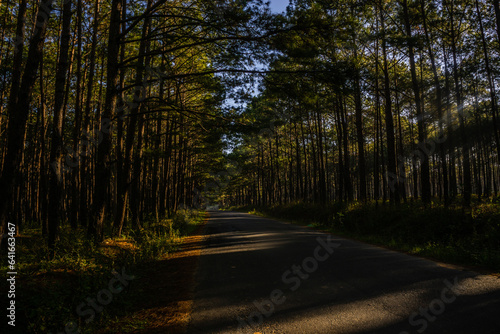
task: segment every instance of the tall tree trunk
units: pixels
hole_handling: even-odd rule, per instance
[[[7,111],[9,115],[15,113],[15,107],[17,106],[21,77],[23,54],[24,45],[25,25],[25,19],[27,3],[27,0],[21,0],[19,6],[18,11],[15,42],[12,69],[12,76],[9,98],[9,105]]]
[[[382,48],[384,83],[384,93],[385,105],[384,109],[385,113],[385,119],[387,142],[388,166],[388,171],[387,175],[390,186],[390,202],[398,204],[400,203],[399,184],[400,177],[397,169],[396,160],[395,135],[394,130],[394,125],[392,109],[392,104],[387,56],[387,50],[385,34],[385,26],[382,3],[382,0],[380,3],[381,8],[380,13]]]
[[[73,150],[76,160],[76,165],[73,170],[72,183],[72,191],[71,216],[70,220],[72,228],[77,228],[80,217],[80,213],[79,206],[80,208],[81,185],[81,165],[79,148],[80,138],[82,131],[82,70],[81,72],[82,64],[82,21],[83,17],[82,0],[77,0],[77,22],[76,26],[77,34],[77,53],[76,86],[75,109],[75,122],[73,130]]]
[[[128,178],[125,173],[127,172],[126,170],[124,158],[124,129],[125,111],[129,112],[128,105],[125,100],[125,94],[124,90],[125,82],[125,75],[127,68],[124,67],[120,69],[119,87],[121,91],[120,96],[119,107],[117,111],[117,129],[116,152],[117,162],[116,171],[117,175],[116,180],[116,211],[114,223],[114,233],[120,236],[123,227],[128,199],[125,193],[128,192]],[[122,11],[122,21],[121,30],[123,33],[126,29],[126,17],[127,5],[126,0],[123,0]],[[122,62],[125,58],[125,45],[121,45],[120,58]],[[135,96],[132,104],[136,103]],[[128,169],[129,172],[130,167]]]
[[[40,185],[39,187],[40,191],[38,196],[40,201],[40,218],[42,234],[44,236],[48,234],[48,218],[47,211],[49,198],[48,197],[48,177],[46,159],[46,138],[47,130],[46,117],[45,94],[44,76],[43,55],[42,57],[39,68],[40,73],[39,78],[40,102],[39,111],[41,115],[41,130],[39,135],[40,155],[40,159],[39,163],[40,169]]]
[[[318,141],[317,145],[318,155],[318,164],[319,176],[318,180],[319,184],[319,195],[320,203],[325,204],[326,202],[326,182],[325,178],[324,157],[323,130],[322,121],[322,117],[319,108],[319,104],[317,102],[316,111],[317,141]],[[277,145],[277,149],[279,148]]]
[[[492,118],[494,134],[495,142],[496,146],[497,156],[500,156],[500,142],[497,115],[497,108],[495,82],[492,75],[491,70],[488,51],[488,47],[486,41],[482,20],[482,17],[480,9],[478,0],[475,0],[475,3],[478,17],[481,36],[482,47],[485,61],[485,65],[490,95],[490,102]]]
[[[472,187],[470,164],[470,153],[465,126],[465,121],[464,108],[461,90],[461,86],[459,77],[456,45],[457,39],[454,23],[454,12],[453,1],[452,1],[449,8],[450,16],[451,44],[453,64],[453,74],[455,86],[455,94],[460,125],[460,133],[462,142],[463,164],[463,205],[466,207],[470,207]]]
[[[111,122],[114,116],[118,97],[118,92],[117,88],[119,67],[117,61],[119,56],[121,35],[120,34],[121,14],[122,0],[112,0],[111,6],[109,30],[107,54],[107,66],[106,93],[101,122],[100,127],[100,131],[102,135],[102,142],[98,147],[97,162],[95,170],[95,180],[93,218],[88,225],[87,234],[99,243],[103,238],[103,226],[107,213],[107,206],[109,183],[111,178],[110,159],[112,145],[111,126]]]
[[[7,225],[9,213],[8,211],[13,199],[13,189],[15,185],[16,171],[19,167],[22,157],[27,120],[29,115],[30,107],[30,100],[35,83],[38,70],[42,55],[47,26],[52,9],[51,5],[54,0],[45,0],[40,4],[36,18],[36,22],[31,39],[24,72],[20,86],[18,99],[13,100],[9,100],[7,109],[9,112],[9,122],[7,136],[7,148],[5,157],[3,163],[2,174],[0,178],[0,212],[0,223],[1,229],[0,234],[5,233]]]
[[[493,0],[493,4],[495,15],[496,21],[497,39],[498,37],[499,46],[500,48],[500,1],[498,0]]]
[[[367,199],[366,182],[366,165],[364,145],[363,124],[363,115],[361,95],[360,77],[359,68],[356,68],[355,77],[355,120],[357,141],[358,153],[358,161],[359,183],[359,200],[365,203]],[[355,47],[354,57],[357,61],[358,56],[357,53],[357,47]]]
[[[346,175],[345,166],[343,152],[343,125],[341,113],[342,104],[341,97],[337,97],[337,100],[335,114],[337,127],[336,129],[337,133],[338,151],[339,155],[338,160],[338,170],[337,193],[339,202],[343,202],[345,193],[345,173]]]
[[[450,102],[450,83],[448,67],[448,60],[445,46],[443,43],[443,51],[445,74],[445,89],[444,94],[446,98],[447,129],[448,139],[447,143],[449,148],[449,179],[449,189],[450,197],[455,197],[457,193],[456,167],[455,164],[455,150],[453,136],[453,129]]]
[[[374,125],[375,145],[374,156],[375,154],[374,163],[374,198],[376,206],[378,206],[378,201],[380,197],[380,154],[381,150],[380,133],[380,121],[381,123],[380,114],[380,105],[379,82],[379,75],[378,52],[378,38],[376,44],[376,49],[375,88],[375,118]]]
[[[128,125],[126,138],[123,171],[124,180],[125,184],[119,189],[123,192],[117,195],[120,199],[119,206],[117,210],[118,215],[115,223],[115,227],[117,230],[117,234],[120,235],[122,231],[126,205],[128,198],[131,180],[130,171],[131,171],[133,151],[133,147],[136,140],[136,132],[138,121],[141,125],[143,116],[138,114],[142,101],[146,93],[144,83],[145,54],[147,49],[148,40],[147,37],[149,29],[149,18],[146,18],[143,25],[142,36],[139,48],[139,57],[137,62],[135,86],[134,98],[128,116],[130,120]],[[147,7],[149,9],[151,5],[151,0],[149,0]],[[138,146],[139,151],[143,149]]]
[[[82,193],[80,195],[80,201],[79,205],[80,211],[80,225],[88,228],[88,209],[90,205],[92,182],[89,175],[91,174],[91,167],[86,164],[91,160],[88,157],[93,149],[91,139],[96,133],[89,134],[90,114],[92,106],[92,98],[93,92],[96,62],[97,36],[99,21],[99,14],[100,0],[95,1],[92,26],[91,49],[88,63],[89,68],[88,72],[87,87],[85,101],[83,125],[82,126],[83,133],[87,138],[82,141],[81,163],[79,167]],[[100,102],[100,95],[98,100]]]
[[[62,17],[62,26],[60,42],[59,60],[57,65],[56,76],[54,102],[54,117],[51,144],[50,160],[51,166],[49,192],[48,223],[48,244],[52,257],[54,254],[54,248],[59,225],[60,213],[60,204],[62,200],[62,189],[63,171],[62,160],[63,138],[64,108],[64,101],[66,81],[66,77],[69,66],[69,58],[70,37],[72,9],[72,4],[71,0],[64,1]]]
[[[416,71],[414,49],[414,45],[415,43],[412,36],[412,31],[408,9],[407,0],[403,0],[403,16],[408,46],[410,67],[412,83],[412,87],[414,95],[416,110],[419,146],[426,146],[426,135],[424,118],[420,90],[420,85],[417,78]],[[420,183],[421,183],[421,198],[424,203],[430,203],[431,198],[429,166],[429,155],[422,151]]]
[[[341,113],[341,117],[343,125],[342,129],[343,133],[342,132],[343,137],[344,157],[345,166],[344,171],[344,177],[345,181],[344,182],[346,190],[346,198],[348,202],[353,202],[353,191],[351,178],[350,173],[350,157],[348,137],[348,130],[347,109],[346,111],[347,106],[345,100],[345,95],[344,100],[340,107]]]
[[[398,174],[400,178],[399,181],[400,189],[400,193],[403,200],[406,204],[407,199],[406,198],[406,182],[407,184],[406,178],[405,159],[404,154],[403,137],[402,130],[401,115],[401,111],[399,99],[399,94],[397,90],[395,93],[396,106],[398,122],[398,132],[399,136],[398,141],[399,160],[398,169]],[[397,80],[395,84],[397,87]]]
[[[436,105],[438,113],[439,121],[439,137],[443,139],[443,118],[444,116],[442,102],[442,92],[441,85],[439,79],[435,61],[434,53],[432,49],[430,35],[428,30],[427,21],[427,16],[425,8],[425,4],[424,0],[420,0],[421,11],[424,29],[426,43],[429,55],[431,62],[431,67],[433,75],[434,84],[436,92]],[[443,189],[444,205],[448,206],[450,203],[448,188],[448,180],[447,163],[443,143],[439,143],[439,151],[440,155],[442,172],[443,182]]]

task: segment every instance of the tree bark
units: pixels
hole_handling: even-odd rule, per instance
[[[47,26],[52,8],[52,4],[53,0],[45,0],[40,5],[37,13],[36,22],[31,39],[23,75],[20,86],[18,99],[13,100],[9,100],[8,108],[9,112],[9,122],[7,136],[7,150],[3,163],[2,174],[0,178],[0,212],[0,224],[2,229],[0,234],[5,233],[9,216],[8,210],[12,203],[13,197],[13,189],[15,185],[16,171],[21,163],[26,127],[30,109],[30,100],[36,80],[38,70],[42,55]]]
[[[420,85],[417,78],[416,71],[414,49],[414,41],[412,35],[412,31],[408,9],[407,0],[403,0],[403,16],[405,28],[406,38],[408,45],[410,68],[412,83],[412,90],[413,90],[416,108],[418,136],[419,145],[426,145],[426,135],[424,117],[422,110],[422,103],[420,91]],[[421,185],[421,196],[422,202],[427,204],[430,203],[431,197],[430,184],[429,161],[429,155],[422,151],[421,158],[421,165],[420,167],[421,171],[420,175],[421,179],[420,181]]]
[[[97,242],[103,241],[103,227],[107,214],[108,205],[107,201],[111,174],[110,166],[111,162],[110,158],[112,145],[111,127],[111,123],[114,116],[118,98],[118,92],[117,88],[119,67],[117,61],[120,49],[120,36],[121,14],[122,0],[112,0],[111,6],[109,30],[107,54],[107,66],[106,89],[105,99],[100,127],[100,134],[102,134],[102,141],[98,147],[97,159],[95,171],[95,182],[93,215],[94,217],[88,225],[87,234]]]
[[[455,86],[455,95],[460,125],[460,133],[462,141],[463,169],[463,203],[464,207],[470,207],[472,189],[472,185],[470,165],[470,153],[465,126],[465,121],[464,108],[462,96],[461,87],[458,69],[457,53],[456,42],[457,38],[454,23],[454,11],[453,2],[451,2],[449,10],[450,14],[450,22],[451,44],[453,64],[453,75]]]
[[[498,0],[493,0],[493,4],[495,15],[496,21],[497,39],[498,37],[499,46],[500,48],[500,1]]]
[[[392,103],[390,87],[390,82],[387,57],[387,50],[385,34],[385,25],[383,13],[383,10],[380,10],[380,14],[382,47],[383,64],[384,84],[384,94],[385,106],[384,108],[385,116],[388,162],[388,177],[390,193],[390,202],[398,204],[400,203],[399,182],[400,177],[397,169],[396,160],[395,135],[394,130],[394,125],[392,109]],[[382,9],[382,2],[379,3]]]
[[[486,42],[481,13],[478,0],[475,0],[475,4],[477,12],[480,30],[482,46],[484,57],[490,96],[490,102],[492,118],[494,135],[495,141],[496,146],[497,156],[500,156],[500,141],[498,125],[497,112],[497,108],[495,82],[493,78],[489,60],[488,47]],[[497,2],[498,6],[498,0],[494,0]]]
[[[358,65],[356,65],[355,80],[355,120],[357,141],[358,153],[358,161],[359,183],[359,200],[365,203],[367,199],[366,180],[366,163],[364,145],[365,143],[363,131],[363,115],[361,95],[360,74]],[[358,58],[357,51],[357,47],[355,47],[354,56],[356,63]]]
[[[62,20],[62,26],[60,42],[59,60],[57,65],[56,76],[54,102],[54,114],[53,127],[51,139],[51,145],[50,160],[51,166],[49,190],[48,225],[48,244],[51,256],[52,258],[54,254],[54,248],[58,230],[60,217],[60,205],[62,198],[62,185],[63,175],[62,154],[63,144],[64,102],[66,79],[69,66],[69,56],[70,37],[72,9],[72,4],[71,0],[64,1]]]
[[[420,3],[425,36],[426,43],[428,50],[429,55],[431,62],[431,67],[433,75],[434,84],[436,91],[436,105],[438,113],[439,121],[439,136],[441,139],[444,135],[443,130],[443,119],[442,92],[441,85],[439,79],[435,61],[434,53],[432,49],[430,35],[428,30],[427,21],[427,17],[424,0],[421,0]],[[443,181],[443,189],[444,205],[448,206],[450,203],[448,188],[448,178],[447,163],[444,148],[442,143],[439,143],[439,149],[441,162]]]

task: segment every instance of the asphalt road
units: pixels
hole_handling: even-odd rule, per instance
[[[500,333],[500,278],[451,268],[426,260],[286,223],[241,213],[213,211],[206,230],[208,236],[206,247],[202,251],[196,277],[197,284],[191,322],[187,333],[358,333],[406,334],[411,333],[479,333]]]

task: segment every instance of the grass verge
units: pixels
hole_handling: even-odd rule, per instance
[[[205,238],[204,228],[207,218],[203,223],[199,225],[184,238],[179,249],[150,264],[146,263],[136,269],[141,273],[141,277],[135,281],[131,287],[129,300],[131,305],[119,314],[103,328],[96,333],[100,334],[123,333],[145,334],[162,333],[178,334],[184,333],[190,320],[195,283],[194,279],[198,261]]]
[[[18,275],[16,281],[16,325],[14,333],[96,333],[105,328],[124,312],[135,307],[137,303],[133,294],[135,282],[140,281],[146,272],[145,268],[156,269],[156,264],[177,251],[187,235],[192,234],[205,219],[206,213],[201,211],[182,210],[168,219],[159,221],[149,220],[144,222],[141,229],[125,230],[121,238],[108,238],[98,245],[87,240],[83,230],[63,227],[57,244],[55,257],[49,261],[45,238],[37,228],[25,228],[21,235],[16,236],[16,258]],[[7,291],[6,279],[2,277],[1,290]],[[140,328],[140,324],[130,324],[129,332]],[[2,276],[8,271],[6,267],[1,267]]]

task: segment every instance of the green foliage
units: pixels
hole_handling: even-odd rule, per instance
[[[20,318],[26,327],[20,324],[22,333],[57,333],[63,331],[66,324],[73,322],[78,325],[81,333],[93,333],[112,317],[113,313],[118,311],[127,304],[127,292],[115,295],[112,303],[89,324],[83,324],[82,319],[77,317],[76,308],[89,297],[94,299],[99,290],[107,287],[113,270],[119,271],[124,267],[127,273],[133,273],[135,268],[163,257],[177,248],[183,237],[193,231],[205,218],[204,211],[181,209],[170,217],[156,221],[152,219],[144,222],[141,229],[135,230],[127,229],[122,237],[106,239],[102,244],[95,244],[87,239],[83,229],[72,229],[68,226],[62,227],[56,246],[54,259],[49,259],[46,239],[38,229],[26,229],[24,234],[16,237],[17,245],[16,254],[18,266],[18,314],[22,314]],[[6,292],[6,280],[2,278],[1,289]],[[2,273],[7,273],[7,269],[2,266]]]
[[[184,236],[190,233],[196,226],[202,222],[205,216],[204,212],[196,210],[182,209],[173,214],[171,218],[165,218],[157,222],[153,221],[146,223],[140,230],[131,230],[130,235],[137,246],[137,250],[134,251],[134,263],[154,260],[161,256],[174,250]]]

